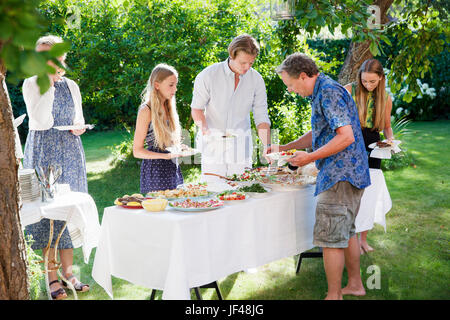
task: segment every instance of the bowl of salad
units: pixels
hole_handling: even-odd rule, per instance
[[[243,192],[253,198],[264,198],[268,196],[272,190],[272,189],[259,183],[254,183],[252,184],[247,186],[243,186],[238,189],[239,192]]]

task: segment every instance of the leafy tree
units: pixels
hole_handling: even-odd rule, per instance
[[[2,142],[0,148],[0,169],[2,181],[0,187],[0,300],[11,299],[29,299],[29,285],[27,276],[26,249],[22,230],[19,218],[19,192],[18,171],[19,163],[15,155],[15,136],[13,124],[13,115],[7,88],[5,81],[7,70],[14,72],[8,77],[11,80],[38,75],[38,82],[42,92],[46,92],[50,84],[47,73],[55,71],[45,63],[50,59],[55,60],[67,48],[67,44],[56,46],[51,52],[41,53],[35,52],[34,47],[44,23],[36,9],[40,1],[35,0],[12,0],[0,3],[0,138]]]
[[[339,75],[339,83],[345,84],[355,80],[357,71],[364,60],[384,54],[383,48],[391,45],[394,40],[402,49],[394,56],[388,56],[391,67],[391,75],[389,79],[390,90],[395,94],[400,90],[402,83],[409,84],[408,94],[404,96],[405,101],[410,102],[416,95],[420,94],[420,88],[415,79],[422,78],[431,71],[432,59],[444,49],[445,41],[449,40],[448,17],[448,1],[402,0],[370,0],[354,1],[349,0],[329,1],[322,0],[310,1],[298,0],[296,6],[296,13],[295,26],[313,35],[318,33],[322,27],[327,27],[332,34],[339,25],[344,34],[351,30],[352,38],[346,59]]]

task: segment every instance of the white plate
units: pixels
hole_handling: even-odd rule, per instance
[[[86,124],[84,125],[78,125],[60,126],[56,126],[52,128],[54,128],[61,131],[75,130],[88,129],[90,130],[94,128],[95,125],[90,124]]]
[[[170,147],[167,147],[166,150],[174,154],[179,154],[183,157],[191,156],[197,154],[201,152],[197,149],[189,148],[188,150],[184,150],[182,151],[180,147],[174,146]]]
[[[376,146],[376,142],[373,143],[368,146],[369,148],[374,149],[393,149],[402,143],[401,142],[400,140],[393,140],[393,146],[380,148],[381,147]],[[387,140],[383,140],[382,142],[387,142]]]

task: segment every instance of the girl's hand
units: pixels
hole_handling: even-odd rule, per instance
[[[170,153],[166,153],[165,156],[166,154],[165,159],[168,160],[172,160],[170,159],[181,157],[181,155],[180,154]]]
[[[87,129],[73,129],[75,130],[71,130],[71,134],[72,133],[77,136],[79,136],[83,134],[86,130]]]

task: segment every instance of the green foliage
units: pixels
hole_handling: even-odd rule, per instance
[[[45,1],[40,8],[52,24],[48,30],[72,41],[73,49],[67,60],[72,69],[69,76],[78,82],[84,99],[85,115],[89,122],[97,124],[99,129],[106,127],[115,127],[124,122],[130,125],[134,125],[140,100],[140,95],[146,84],[152,69],[157,64],[163,62],[174,66],[180,72],[177,96],[177,105],[183,127],[190,128],[192,121],[190,117],[190,105],[192,98],[192,86],[196,75],[207,66],[227,58],[227,45],[237,34],[250,33],[258,39],[263,33],[270,34],[269,21],[263,17],[255,16],[255,1],[244,3],[240,1],[199,1],[164,0],[119,2],[108,0],[99,2],[85,1],[60,1]],[[68,13],[70,7],[76,7],[79,12],[79,22],[76,27],[70,27],[62,21],[73,16],[72,11]]]
[[[35,45],[37,40],[45,28],[45,21],[36,9],[42,0],[32,0],[28,1],[16,0],[9,1],[0,3],[0,57],[5,64],[7,69],[13,73],[9,75],[8,81],[17,83],[21,79],[37,75],[41,93],[46,92],[50,85],[48,75],[49,71],[54,74],[55,69],[47,65],[47,61],[51,60],[60,65],[56,58],[60,56],[70,48],[70,43],[66,42],[54,46],[54,48],[48,52],[35,52]]]
[[[448,11],[441,6],[439,1],[435,4],[428,1],[402,1],[393,13],[397,20],[387,30],[387,36],[393,38],[396,44],[398,51],[393,55],[389,55],[389,58],[392,62],[390,66],[391,72],[391,76],[389,80],[389,85],[394,94],[400,91],[403,85],[408,86],[408,91],[403,98],[405,102],[411,102],[413,98],[421,94],[421,91],[416,79],[423,79],[428,73],[432,72],[433,58],[443,51],[449,38],[450,33],[448,27]]]
[[[391,159],[386,159],[382,160],[382,166],[381,166],[383,170],[393,170],[406,167],[415,165],[415,159],[411,152],[409,152],[405,141],[413,132],[407,127],[413,122],[405,116],[400,117],[391,122],[391,126],[393,133],[395,139],[402,141],[401,147],[402,151],[398,153],[392,155]],[[384,137],[381,138],[384,139]]]
[[[402,151],[398,153],[392,155],[391,159],[385,159],[382,161],[381,168],[386,171],[389,170],[394,170],[411,166],[415,166],[415,159],[411,152],[409,152],[406,148],[402,146]]]
[[[133,156],[133,149],[134,129],[132,129],[124,123],[124,128],[127,133],[126,137],[120,143],[108,148],[110,149],[113,157],[110,165],[121,167],[125,167],[129,166],[136,167],[140,165],[141,161]]]
[[[27,270],[28,279],[30,287],[29,288],[29,292],[31,300],[35,300],[39,298],[41,292],[40,283],[44,276],[41,269],[40,262],[43,258],[37,254],[31,247],[33,240],[31,235],[28,235],[25,239],[26,246],[26,250],[27,264],[28,265]]]

